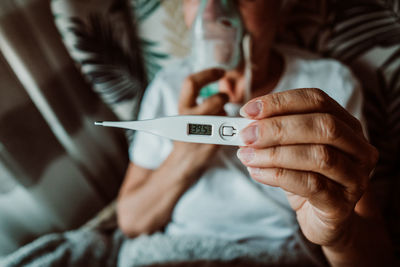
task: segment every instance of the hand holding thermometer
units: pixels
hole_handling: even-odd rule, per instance
[[[95,125],[99,125],[109,127],[115,127],[143,131],[171,139],[177,141],[199,143],[225,145],[240,146],[245,146],[240,136],[241,130],[247,127],[253,120],[235,117],[215,116],[208,116],[192,115],[190,116],[177,116],[165,117],[147,120],[137,121],[95,122]]]

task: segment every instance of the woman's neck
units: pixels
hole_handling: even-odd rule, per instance
[[[279,82],[283,73],[285,63],[282,55],[277,51],[271,48],[270,51],[266,57],[258,57],[255,55],[257,58],[254,59],[255,64],[254,65],[252,73],[253,76],[251,86],[252,90],[252,98],[267,94],[273,91]]]
[[[279,81],[283,72],[284,66],[284,61],[282,56],[276,51],[272,49],[267,49],[263,51],[257,51],[255,48],[252,54],[252,71],[251,94],[252,98],[270,93],[275,88]],[[220,92],[226,93],[229,97],[229,101],[235,103],[241,103],[244,101],[245,91],[245,77],[244,64],[242,64],[237,69],[227,72],[219,84]]]

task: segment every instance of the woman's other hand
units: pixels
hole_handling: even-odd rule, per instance
[[[224,108],[225,103],[228,101],[228,95],[221,93],[219,93],[208,98],[199,104],[195,103],[201,89],[208,84],[216,81],[224,77],[225,71],[221,69],[210,69],[188,76],[183,83],[178,109],[180,115],[225,115]],[[179,142],[174,142],[174,153],[181,153],[185,154],[185,160],[189,161],[194,170],[199,171],[209,161],[210,157],[214,154],[218,147],[217,145],[209,144],[203,144]]]

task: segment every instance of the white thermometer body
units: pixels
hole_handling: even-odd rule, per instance
[[[240,136],[241,130],[245,128],[255,120],[237,117],[211,116],[172,116],[170,117],[165,117],[148,120],[137,121],[103,122],[96,122],[95,125],[100,125],[108,127],[115,127],[143,131],[171,139],[177,141],[224,145],[241,146],[245,145]]]

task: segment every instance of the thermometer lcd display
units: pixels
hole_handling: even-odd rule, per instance
[[[212,134],[212,125],[198,124],[188,124],[188,134],[191,135],[206,135],[211,136]]]

